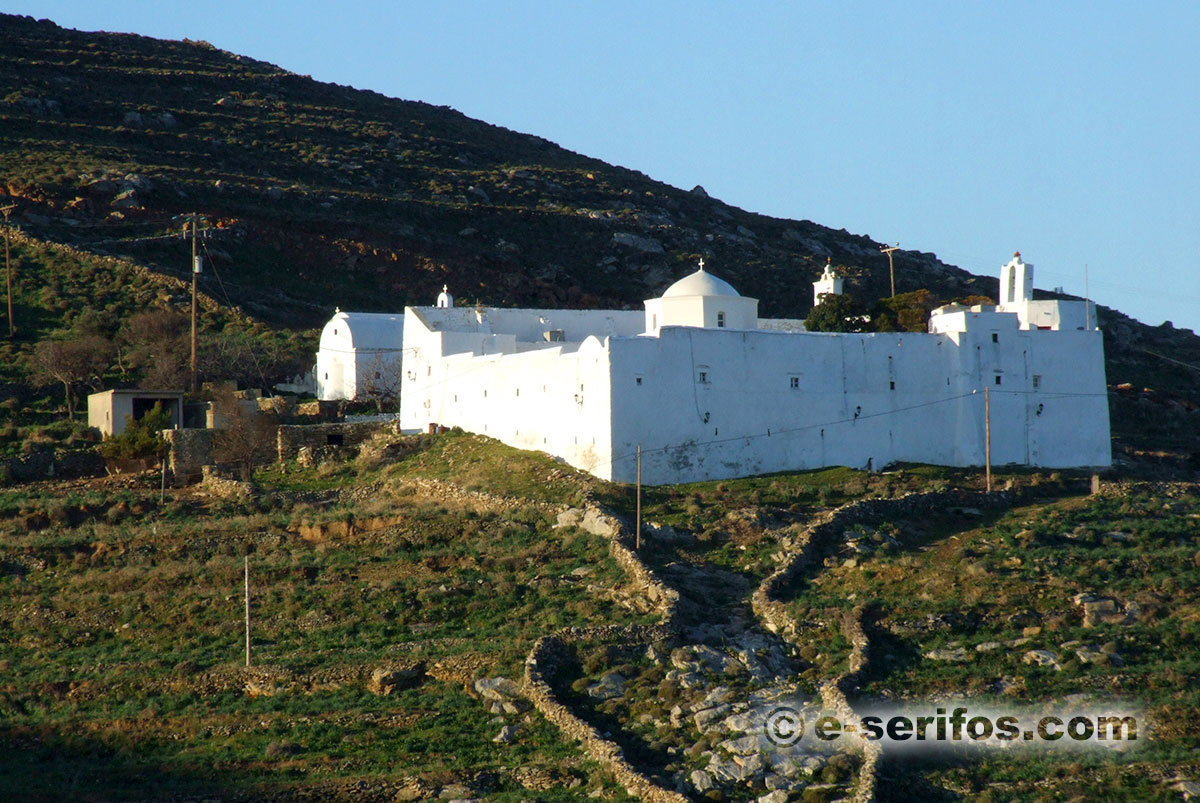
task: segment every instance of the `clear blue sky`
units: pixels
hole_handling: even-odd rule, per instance
[[[926,252],[974,272],[994,275],[1015,249],[1036,266],[1036,286],[1083,294],[1085,265],[1089,266],[1091,297],[1154,325],[1170,319],[1179,327],[1200,328],[1200,105],[1200,2],[965,2],[925,3],[801,2],[462,2],[171,2],[71,0],[0,0],[0,10],[51,18],[66,27],[197,39],[324,80],[449,106],[482,120],[548,138],[570,149],[634,169],[687,190],[700,183],[714,196],[755,213],[806,219]]]

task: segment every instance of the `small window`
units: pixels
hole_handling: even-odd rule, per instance
[[[427,366],[427,376],[431,376],[431,366]]]
[[[1036,374],[1032,376],[1032,386],[1034,390],[1040,389],[1041,385],[1041,375],[1036,375]]]
[[[699,371],[698,374],[698,383],[708,383],[708,371]]]
[[[380,371],[375,371],[374,374],[374,378],[376,379],[380,379],[381,375]]]
[[[520,393],[519,387],[514,394],[518,397],[519,397]]]
[[[991,335],[991,339],[993,343],[998,343],[998,333],[993,332]]]
[[[486,398],[488,394],[487,390],[485,389],[483,392],[483,396]]]
[[[329,379],[329,376],[327,372],[324,375],[324,379],[327,380]]]
[[[1001,385],[1002,381],[1002,377],[1001,376],[997,374],[994,379],[994,384],[997,385]]]
[[[635,378],[635,384],[638,386],[642,386],[643,382],[643,377],[639,376]]]
[[[717,311],[717,327],[721,328],[725,327],[725,311]]]
[[[795,390],[799,389],[799,376],[793,376],[789,378],[789,385],[791,389]]]
[[[338,331],[336,327],[333,331],[333,334],[336,335],[338,334]]]
[[[580,386],[580,390],[581,392],[584,391],[584,386],[581,382]]]
[[[891,390],[895,390],[896,384],[895,386],[895,381],[890,381],[889,384],[889,389]]]

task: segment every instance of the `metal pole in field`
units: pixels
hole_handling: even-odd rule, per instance
[[[250,667],[250,614],[249,583],[248,554],[244,558],[245,596],[245,639],[246,667]]]
[[[642,469],[642,449],[640,444],[638,444],[637,451],[637,483],[636,506],[636,537],[635,548],[640,552],[641,518],[641,491]]]
[[[986,477],[986,489],[989,494],[992,490],[991,467],[991,446],[990,423],[990,388],[985,386],[985,445]]]

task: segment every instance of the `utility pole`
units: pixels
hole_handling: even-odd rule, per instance
[[[635,549],[640,552],[641,520],[641,492],[642,470],[642,450],[640,442],[637,447],[637,482],[636,505],[636,530]]]
[[[201,270],[201,262],[197,252],[197,243],[198,225],[207,219],[194,212],[187,215],[175,217],[184,221],[183,234],[186,238],[189,223],[191,227],[191,242],[192,250],[191,271],[192,275],[191,290],[191,309],[190,320],[191,324],[190,343],[190,377],[191,393],[198,392],[197,368],[197,277]]]
[[[14,203],[0,208],[0,213],[4,215],[5,229],[5,253],[8,322],[9,328],[9,339],[13,340],[15,336],[14,312],[12,296],[12,274],[10,254],[10,223],[9,216],[16,207]]]
[[[250,613],[249,584],[248,553],[244,558],[245,603],[244,607],[245,617],[245,639],[246,667],[250,667]]]
[[[989,494],[992,490],[991,465],[991,445],[990,422],[990,388],[985,386],[985,452],[986,490]]]
[[[894,268],[893,263],[893,252],[898,251],[898,242],[895,246],[885,246],[880,249],[880,251],[886,254],[889,262],[889,270],[891,289],[891,296],[894,297],[895,295]]]

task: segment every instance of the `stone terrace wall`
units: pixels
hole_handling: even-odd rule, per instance
[[[371,422],[339,423],[292,425],[282,425],[278,427],[277,446],[278,459],[282,461],[295,458],[302,447],[313,449],[323,448],[330,445],[330,440],[341,440],[341,447],[357,447],[378,433],[396,428],[393,423]]]
[[[553,635],[539,638],[525,661],[524,686],[535,708],[566,735],[579,741],[585,754],[605,766],[628,792],[650,803],[686,803],[688,798],[674,791],[663,788],[634,768],[625,758],[620,746],[602,735],[557,698],[552,683],[574,644],[597,641],[648,644],[658,641],[673,641],[679,633],[675,621],[679,603],[679,593],[661,581],[653,571],[643,563],[631,547],[632,540],[619,518],[592,503],[585,509],[570,508],[559,514],[558,526],[577,526],[586,531],[609,539],[610,552],[638,590],[654,603],[663,620],[660,624],[566,628]]]
[[[752,595],[752,608],[768,629],[797,643],[799,628],[782,601],[808,573],[811,567],[835,544],[846,529],[856,524],[869,524],[897,518],[906,518],[956,507],[994,509],[1011,507],[1025,495],[1021,492],[1009,491],[992,492],[945,491],[911,494],[894,500],[882,499],[864,500],[846,505],[822,516],[792,541],[792,551],[778,569],[764,580]],[[858,717],[851,706],[847,695],[855,693],[869,668],[869,643],[862,624],[864,605],[859,605],[843,619],[843,631],[852,645],[847,671],[823,683],[820,690],[823,704],[843,722],[857,721]],[[878,742],[867,740],[858,735],[858,744],[864,758],[853,800],[857,803],[874,801],[881,749]]]
[[[579,741],[585,754],[603,765],[629,793],[651,803],[687,803],[688,798],[678,793],[663,788],[635,769],[625,758],[620,746],[602,736],[595,728],[578,717],[556,697],[551,682],[570,649],[566,640],[560,635],[541,637],[535,644],[525,662],[524,684],[531,701],[541,714],[568,736]],[[632,637],[649,634],[631,631],[625,634]]]
[[[78,452],[57,450],[55,451],[36,451],[31,454],[0,461],[0,485],[4,482],[25,482],[53,477],[68,478],[94,476],[103,476],[105,469],[103,459],[93,450]]]
[[[205,429],[180,429],[178,430],[165,430],[161,433],[169,445],[168,466],[177,485],[201,478],[204,466],[211,464],[212,458],[213,430]]]

